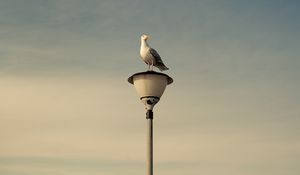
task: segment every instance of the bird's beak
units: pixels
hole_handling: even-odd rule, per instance
[[[149,39],[150,37],[151,36],[147,35],[146,39]]]

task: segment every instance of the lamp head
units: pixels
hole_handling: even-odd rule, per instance
[[[144,104],[146,109],[148,110],[152,110],[155,105],[160,99],[167,85],[172,83],[173,79],[167,75],[165,74],[152,71],[148,71],[146,72],[140,72],[135,74],[128,78],[128,82],[134,85],[135,88],[140,98],[140,99]]]

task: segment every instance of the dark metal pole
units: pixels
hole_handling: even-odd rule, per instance
[[[153,111],[151,110],[147,110],[146,116],[147,122],[147,175],[153,175]]]

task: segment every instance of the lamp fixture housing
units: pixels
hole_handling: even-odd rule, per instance
[[[153,71],[147,71],[145,72],[140,72],[135,74],[128,78],[128,82],[134,85],[138,95],[139,95],[140,99],[144,104],[146,109],[148,110],[152,110],[155,105],[160,99],[163,94],[165,89],[167,85],[171,84],[174,80],[172,78],[165,74]]]

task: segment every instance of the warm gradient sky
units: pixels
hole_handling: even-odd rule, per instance
[[[162,1],[122,0],[118,1],[100,0],[1,0],[0,4],[0,175],[145,175],[145,113],[143,105],[139,101],[134,89],[126,80],[131,74],[147,69],[138,56],[141,33],[150,34],[149,44],[157,49],[170,70],[166,72],[176,80],[168,89],[155,109],[155,174],[168,175],[300,175],[300,169],[300,34],[300,0],[210,0]]]

